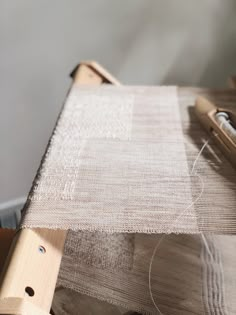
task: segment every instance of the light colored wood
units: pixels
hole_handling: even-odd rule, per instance
[[[101,76],[100,76],[85,64],[81,64],[78,68],[75,74],[74,80],[74,84],[77,85],[97,85],[102,84],[103,80]]]
[[[229,76],[228,82],[228,86],[231,88],[236,89],[236,76],[231,76],[230,78]]]
[[[1,300],[0,309],[0,314],[9,315],[49,315],[49,313],[43,311],[37,307],[33,304],[29,302],[24,299],[18,298],[10,298],[2,301]]]
[[[212,139],[216,142],[218,146],[224,154],[232,163],[236,168],[236,145],[232,140],[230,135],[222,128],[215,118],[216,112],[228,112],[227,110],[221,107],[218,107],[215,103],[210,101],[206,98],[201,96],[196,99],[195,106],[195,113],[201,123],[205,129],[210,135]],[[232,115],[234,114],[230,111],[228,111]]]
[[[25,315],[42,315],[49,314],[55,288],[67,232],[62,230],[38,229],[24,229],[17,232],[15,236],[1,276],[0,287],[0,314]],[[105,82],[119,85],[117,80],[110,75],[107,71],[97,64],[93,62],[84,62],[76,68],[73,84],[79,85],[84,84],[95,85],[99,85]],[[16,304],[12,303],[17,300]]]
[[[23,229],[18,232],[15,239],[15,246],[11,253],[5,268],[4,276],[1,284],[0,293],[0,299],[15,297],[23,298],[29,301],[48,313],[49,312],[55,288],[61,260],[66,235],[66,231],[58,230],[56,231],[43,229],[37,230]]]
[[[94,61],[83,61],[77,68],[75,71],[74,80],[75,84],[94,84],[109,83],[118,86],[122,84],[106,70],[101,65]]]

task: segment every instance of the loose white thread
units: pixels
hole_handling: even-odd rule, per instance
[[[152,302],[156,309],[159,313],[161,315],[163,315],[156,303],[153,296],[151,282],[151,274],[153,262],[158,248],[163,240],[163,239],[167,236],[165,235],[170,233],[171,229],[179,220],[186,212],[186,211],[194,205],[201,197],[204,191],[204,183],[201,177],[197,172],[196,174],[195,168],[199,158],[201,155],[203,151],[208,144],[210,140],[210,137],[203,145],[198,154],[193,164],[190,174],[190,176],[195,175],[198,177],[201,183],[201,190],[198,196],[192,201],[190,205],[185,208],[169,227],[167,233],[160,238],[155,247],[150,261],[149,270],[149,291]],[[203,242],[212,260],[213,260],[213,256],[211,252],[207,243],[207,241],[203,233],[201,231],[201,236],[203,240]]]

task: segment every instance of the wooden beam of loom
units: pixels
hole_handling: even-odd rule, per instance
[[[44,315],[49,314],[56,284],[65,242],[67,231],[61,230],[39,229],[22,229],[15,233],[10,251],[6,260],[0,279],[0,314],[23,315]],[[91,85],[99,85],[105,83],[120,85],[118,81],[97,63],[87,61],[82,63],[72,72],[73,84],[80,85],[84,84]],[[9,249],[5,247],[5,252]]]

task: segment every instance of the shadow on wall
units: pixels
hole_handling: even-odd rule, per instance
[[[208,5],[203,16],[196,15],[193,22],[196,26],[192,33],[187,34],[181,46],[180,52],[173,57],[173,62],[168,72],[162,82],[168,84],[172,83],[182,85],[191,85],[211,87],[220,87],[224,86],[229,75],[236,73],[236,63],[235,59],[236,51],[236,21],[233,17],[236,13],[236,1],[230,1],[222,2],[220,1],[207,1]]]

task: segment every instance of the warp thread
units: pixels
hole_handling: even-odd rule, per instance
[[[167,233],[163,235],[162,236],[157,243],[153,251],[153,253],[151,257],[149,268],[149,291],[152,302],[154,306],[159,313],[160,315],[164,315],[160,310],[160,309],[154,299],[152,291],[151,280],[151,274],[153,262],[157,251],[160,246],[161,242],[163,241],[166,236],[166,234],[169,234],[174,225],[178,222],[183,215],[200,199],[204,191],[204,183],[201,176],[195,171],[196,166],[199,159],[202,153],[208,144],[210,140],[210,138],[208,138],[203,145],[197,155],[193,163],[192,168],[190,173],[190,177],[194,175],[198,177],[201,183],[201,190],[198,196],[192,201],[190,205],[187,206],[173,222],[169,227]],[[208,253],[213,261],[213,256],[209,248],[207,240],[204,235],[202,231],[200,234],[202,238],[204,244],[206,248]]]

